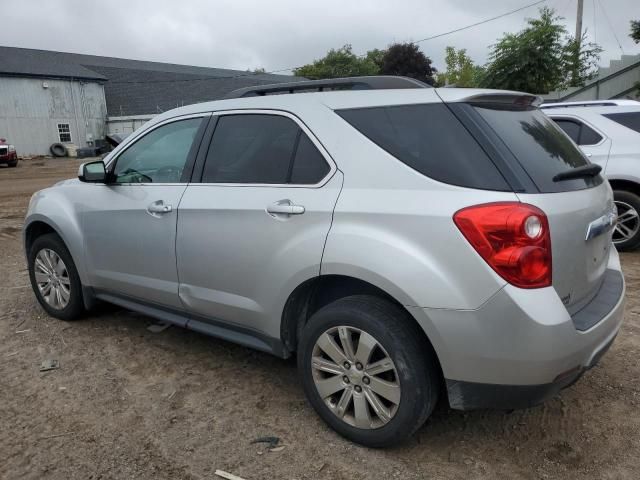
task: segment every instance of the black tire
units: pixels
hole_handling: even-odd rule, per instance
[[[54,233],[49,233],[36,238],[31,247],[28,256],[28,270],[32,288],[39,303],[50,316],[60,319],[69,321],[79,319],[85,312],[82,293],[82,287],[78,273],[72,258],[68,250],[59,236]],[[65,265],[68,273],[70,284],[70,295],[68,303],[64,308],[57,309],[49,305],[41,293],[36,282],[35,275],[35,262],[38,252],[45,248],[53,251],[61,258]]]
[[[622,190],[614,190],[614,200],[616,203],[620,202],[633,208],[636,212],[640,212],[640,196],[628,191]],[[634,235],[625,240],[616,240],[618,236],[618,232],[614,232],[614,243],[618,251],[631,251],[637,249],[640,245],[640,228],[638,228]],[[636,223],[640,221],[640,219],[636,219]],[[618,213],[622,215],[622,210]],[[628,226],[636,225],[634,224]]]
[[[8,166],[14,168],[12,167],[17,167],[18,162],[16,159],[15,161],[8,164]]]
[[[422,426],[433,410],[439,397],[440,383],[439,367],[435,355],[415,321],[403,310],[389,301],[374,296],[358,295],[340,299],[322,308],[312,316],[302,332],[298,350],[298,367],[306,396],[319,415],[337,432],[348,439],[362,445],[376,448],[394,445],[409,437]],[[375,338],[395,364],[401,391],[400,399],[395,415],[385,424],[374,429],[358,428],[346,422],[333,413],[319,394],[313,378],[312,359],[314,346],[318,338],[333,327],[345,326],[362,330]]]
[[[67,155],[67,149],[64,144],[59,143],[55,143],[50,146],[50,151],[54,157],[63,157]]]

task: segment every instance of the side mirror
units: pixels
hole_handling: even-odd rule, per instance
[[[107,178],[107,174],[103,160],[97,160],[99,161],[90,162],[82,164],[79,168],[78,175],[79,180],[83,182],[98,183],[106,183]]]

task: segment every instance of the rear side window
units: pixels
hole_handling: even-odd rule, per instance
[[[603,116],[620,124],[636,132],[640,133],[640,112],[627,112],[625,113],[604,114]]]
[[[394,106],[341,110],[335,112],[372,141],[399,160],[420,173],[433,179],[446,183],[471,188],[508,191],[510,188],[491,160],[467,130],[444,104],[415,104],[417,105]]]
[[[554,122],[577,144],[583,146],[599,144],[602,139],[601,135],[584,123],[571,119],[557,118],[553,118]]]
[[[290,183],[297,184],[315,184],[321,181],[329,172],[330,168],[319,151],[304,132],[300,132],[300,137],[292,169]]]
[[[322,155],[308,137],[292,119],[278,115],[256,114],[240,114],[238,115],[224,115],[219,118],[208,151],[202,178],[203,183],[286,184],[316,184],[326,176],[330,168]]]
[[[583,178],[554,182],[553,178],[556,174],[589,164],[587,159],[570,139],[565,136],[552,120],[539,110],[535,109],[513,109],[478,105],[474,108],[501,139],[537,186],[540,192],[546,193],[576,190],[587,188],[602,183],[601,176]]]

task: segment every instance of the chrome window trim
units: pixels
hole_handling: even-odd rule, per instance
[[[191,114],[174,117],[164,120],[150,126],[136,135],[132,139],[127,138],[121,150],[117,151],[105,164],[105,170],[109,171],[115,164],[120,156],[139,140],[159,127],[175,122],[195,118],[204,118],[209,117],[213,114],[210,112],[203,112],[201,113]],[[115,183],[115,182],[108,185],[129,186],[134,185],[138,186],[149,185],[159,186],[176,185],[188,185],[190,182],[158,183]]]
[[[330,168],[329,172],[318,182],[314,184],[270,183],[226,183],[204,182],[192,182],[188,186],[209,186],[232,187],[292,188],[320,188],[330,181],[330,180],[338,169],[336,163],[321,143],[307,126],[300,118],[288,111],[272,109],[233,109],[212,112],[212,116],[217,117],[242,114],[251,114],[274,115],[287,117],[296,123],[301,130],[305,133],[320,153]]]
[[[546,113],[553,120],[557,119],[564,120],[571,120],[579,122],[586,125],[600,135],[602,138],[600,142],[594,144],[590,144],[578,145],[580,147],[594,147],[599,146],[605,143],[608,138],[602,131],[589,122],[584,119],[573,114],[556,114]]]

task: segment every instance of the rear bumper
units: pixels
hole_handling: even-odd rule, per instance
[[[446,380],[449,401],[452,408],[460,410],[489,409],[513,409],[528,408],[540,404],[558,394],[561,390],[570,386],[577,382],[584,373],[597,364],[598,360],[603,356],[613,343],[614,337],[595,354],[590,364],[586,366],[581,366],[558,376],[553,382],[539,385],[506,385],[488,384],[451,380]]]
[[[553,288],[525,290],[507,285],[476,310],[453,310],[409,308],[429,337],[438,355],[447,384],[450,403],[456,409],[489,408],[515,408],[531,406],[543,401],[574,382],[588,369],[595,365],[612,343],[623,320],[625,287],[616,250],[612,249],[605,282],[596,296],[572,318]],[[583,330],[586,318],[590,327]]]

